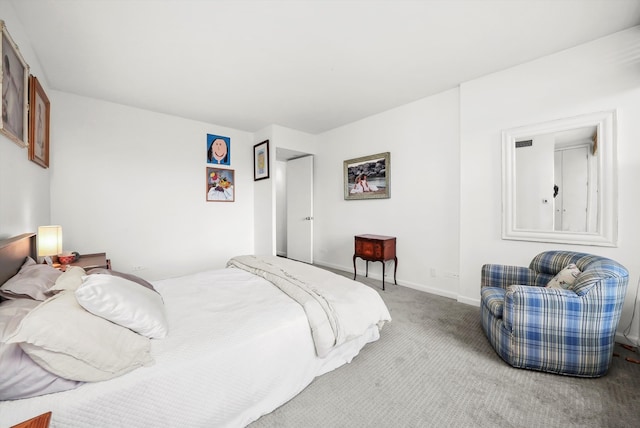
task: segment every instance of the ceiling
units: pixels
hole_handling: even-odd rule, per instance
[[[9,0],[27,34],[45,76],[37,76],[53,89],[251,132],[273,124],[316,134],[451,88],[469,80],[528,61],[640,24],[640,0],[432,0],[414,1],[368,0],[319,1],[111,0]]]

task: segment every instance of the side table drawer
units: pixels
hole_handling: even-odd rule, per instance
[[[374,257],[378,258],[382,257],[383,253],[381,243],[377,242],[365,240],[356,240],[356,254],[360,256],[367,257]]]

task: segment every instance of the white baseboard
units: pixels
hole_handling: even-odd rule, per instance
[[[629,336],[625,337],[624,333],[618,332],[617,331],[615,338],[616,342],[617,342],[628,345],[634,346],[638,346],[639,343],[640,345],[640,337],[634,336]]]
[[[458,301],[476,306],[479,306],[479,299],[477,303],[469,303],[465,301],[461,301],[457,293],[452,292],[407,281],[397,280],[398,285],[399,285],[432,294],[453,299]],[[343,266],[316,260],[314,264],[327,267],[345,272],[353,272],[353,267],[347,267]],[[385,287],[393,285],[392,275],[390,280],[388,274],[385,279]],[[369,274],[369,278],[375,279],[381,281],[383,275],[377,274]]]
[[[477,299],[473,299],[465,297],[458,296],[457,300],[459,302],[473,306],[480,307],[481,302],[479,298]]]
[[[452,292],[444,290],[415,283],[404,281],[398,281],[398,284],[406,287],[432,294],[448,298],[455,300],[459,300],[458,299],[457,293]]]

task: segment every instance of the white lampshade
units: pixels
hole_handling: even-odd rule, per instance
[[[50,226],[42,226],[38,227],[37,242],[38,256],[42,257],[44,256],[59,255],[62,251],[62,228],[58,225],[52,225]]]

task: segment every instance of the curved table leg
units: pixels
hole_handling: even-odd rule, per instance
[[[383,292],[385,289],[385,285],[384,281],[385,277],[385,269],[386,263],[383,259],[382,264],[382,288]]]
[[[356,257],[358,256],[354,255],[353,258],[354,274],[354,278],[353,278],[355,281],[357,273],[356,270]]]
[[[398,261],[397,257],[394,257],[394,284],[397,285],[396,276]]]

